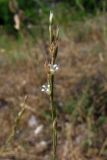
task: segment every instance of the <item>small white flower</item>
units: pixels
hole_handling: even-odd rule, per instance
[[[54,16],[52,11],[50,11],[49,21],[51,25],[53,18],[53,16]]]
[[[42,85],[41,91],[46,93],[46,94],[50,95],[51,93],[50,85],[48,84],[44,85]]]
[[[59,66],[57,64],[51,65],[50,63],[49,68],[50,66],[50,72],[53,74],[57,71],[59,70]]]

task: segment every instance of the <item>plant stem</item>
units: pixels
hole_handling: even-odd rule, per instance
[[[50,103],[51,108],[52,120],[52,146],[53,150],[52,148],[53,153],[52,156],[52,160],[56,160],[57,158],[56,152],[57,144],[57,122],[56,109],[54,105],[54,98],[53,100],[54,96],[54,75],[50,75],[50,84],[51,88]]]
[[[17,131],[20,120],[24,113],[26,109],[25,107],[26,101],[28,97],[29,96],[25,96],[25,97],[24,101],[22,105],[22,109],[20,110],[16,118],[15,117],[15,122],[13,127],[12,130],[11,134],[10,135],[7,140],[6,144],[7,144],[13,141],[15,137],[15,135]]]

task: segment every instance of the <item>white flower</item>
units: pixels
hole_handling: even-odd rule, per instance
[[[52,11],[50,11],[49,21],[51,25],[53,20],[53,16],[54,16]]]
[[[53,74],[57,71],[59,70],[59,66],[56,64],[52,65],[52,64],[49,65],[50,68],[50,72]]]
[[[41,91],[44,92],[49,95],[51,94],[51,89],[49,84],[45,84],[47,85],[42,85]]]

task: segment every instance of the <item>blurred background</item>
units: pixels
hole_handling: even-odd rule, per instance
[[[49,25],[49,17],[50,9],[54,14],[54,22],[58,25],[60,30],[59,39],[59,51],[57,59],[57,63],[60,67],[55,78],[55,107],[57,107],[58,125],[58,145],[57,152],[59,160],[107,160],[107,0],[26,0],[0,0],[0,160],[50,160],[50,156],[52,151],[52,142],[51,137],[52,133],[51,124],[51,117],[48,96],[41,92],[41,86],[46,83],[46,74],[44,66],[46,56],[48,51],[49,37],[48,29]],[[26,95],[28,96],[25,106],[25,111],[20,118],[15,135],[11,142],[7,143],[12,131],[17,116],[20,112]]]

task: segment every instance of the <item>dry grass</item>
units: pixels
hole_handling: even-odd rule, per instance
[[[105,17],[101,17],[78,24],[76,29],[72,29],[68,36],[63,36],[60,41],[59,57],[57,61],[61,65],[59,72],[56,76],[56,104],[58,108],[59,121],[58,130],[59,134],[58,141],[58,151],[59,159],[64,160],[106,160],[107,153],[106,152],[106,145],[105,143],[107,131],[106,132],[107,124],[106,122],[99,127],[99,122],[102,117],[106,116],[107,104],[106,100],[107,90],[107,76],[106,70],[107,62],[107,58],[106,54],[107,50],[107,42],[105,28]],[[35,160],[49,159],[51,152],[51,141],[50,132],[51,124],[49,123],[50,117],[48,110],[49,100],[40,92],[40,87],[46,80],[46,76],[43,69],[44,63],[44,59],[42,43],[40,40],[35,46],[31,45],[29,51],[25,44],[18,49],[23,53],[28,55],[24,60],[16,60],[15,65],[11,64],[8,58],[7,49],[3,48],[6,50],[6,55],[1,47],[0,59],[2,60],[0,71],[0,144],[1,148],[0,157],[1,160],[13,160],[11,159],[19,160],[26,159],[30,160],[37,159]],[[13,143],[8,146],[4,149],[2,148],[6,141],[13,125],[15,117],[20,110],[20,107],[26,94],[29,97],[26,103],[26,110],[20,122],[17,134]],[[37,126],[30,127],[28,123],[32,115],[33,115],[37,118],[38,122]],[[43,125],[43,130],[37,135],[33,134],[38,125]],[[13,53],[16,48],[14,43],[13,48],[8,51]],[[70,111],[73,105],[77,110]],[[26,53],[30,52],[30,56]]]

